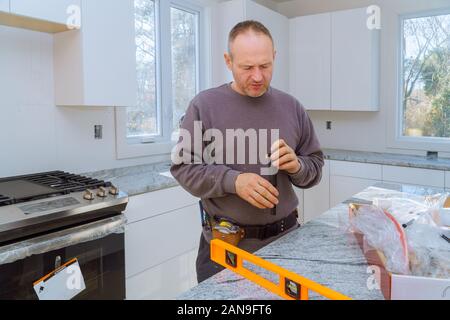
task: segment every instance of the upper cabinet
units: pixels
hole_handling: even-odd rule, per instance
[[[331,16],[332,20],[331,37],[332,42],[331,99],[333,110],[369,111],[377,111],[379,108],[379,37],[380,35],[378,30],[370,30],[367,26],[368,15],[365,8],[335,12]]]
[[[71,29],[70,24],[80,28],[79,18],[77,18],[81,12],[81,0],[0,0],[0,10],[9,13],[0,15],[0,24],[38,31],[53,33],[63,32]],[[74,20],[74,15],[77,15]]]
[[[331,90],[331,35],[330,31],[331,25],[331,13],[322,14],[295,18],[290,20],[290,41],[291,45],[290,60],[291,69],[290,76],[290,92],[309,110],[329,110],[331,105],[331,98],[330,94]]]
[[[370,30],[367,26],[368,15],[365,8],[361,8],[303,17],[291,19],[291,54],[290,58],[291,64],[290,91],[309,110],[371,111],[379,111],[379,30]]]
[[[289,19],[282,15],[261,5],[249,0],[232,0],[221,3],[215,5],[212,10],[211,48],[212,66],[212,85],[217,86],[232,81],[232,75],[226,66],[223,56],[228,49],[228,34],[235,25],[241,21],[250,19],[257,20],[265,25],[270,31],[275,42],[275,48],[277,52],[272,82],[272,86],[280,90],[289,91]]]
[[[55,93],[56,105],[61,106],[135,106],[137,102],[136,57],[134,14],[134,2],[130,0],[82,0],[82,29],[56,34],[54,40],[54,53]]]
[[[18,15],[25,16],[56,23],[62,24],[66,24],[71,13],[67,11],[71,9],[71,6],[75,6],[80,7],[80,0],[11,0],[11,4],[10,6],[11,12]]]

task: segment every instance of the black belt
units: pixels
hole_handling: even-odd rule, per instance
[[[262,240],[279,235],[281,233],[293,227],[297,224],[298,212],[299,211],[295,210],[285,218],[270,224],[265,225],[247,226],[241,226],[245,231],[244,238],[249,239],[257,239]]]
[[[297,224],[298,212],[296,208],[293,212],[286,217],[273,223],[265,225],[242,225],[235,223],[237,225],[245,231],[244,235],[244,239],[255,239],[264,240],[268,238],[276,236],[285,231],[293,227]],[[202,218],[202,223],[203,227],[208,225],[207,221],[210,216],[206,212],[203,207],[201,201],[199,201]]]

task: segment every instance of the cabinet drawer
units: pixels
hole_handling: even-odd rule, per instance
[[[158,215],[167,212],[198,203],[198,199],[192,196],[181,187],[173,187],[175,188],[170,188],[147,193],[131,197],[125,213],[129,223],[131,223]]]
[[[177,210],[128,225],[125,234],[126,275],[129,277],[162,263],[182,254],[192,250],[198,246],[201,232],[201,225],[199,211],[197,204]]]
[[[360,178],[376,180],[382,180],[382,166],[377,164],[361,163],[356,162],[338,161],[332,160],[330,167],[330,174],[333,175]]]
[[[432,170],[428,169],[412,168],[393,166],[383,166],[383,181],[426,186],[441,188],[445,188],[445,175],[444,171]]]
[[[352,197],[356,194],[362,191],[368,187],[372,186],[381,181],[375,180],[356,178],[340,176],[330,176],[330,206],[333,207],[348,199]]]
[[[197,255],[197,248],[189,252],[176,257],[168,261],[148,270],[126,279],[126,296],[127,300],[166,299],[174,299],[181,294],[195,286],[197,284],[195,263]]]

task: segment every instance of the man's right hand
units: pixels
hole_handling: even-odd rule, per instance
[[[278,204],[278,200],[279,192],[270,182],[258,175],[253,173],[241,173],[237,178],[235,183],[236,191],[237,195],[244,200],[256,207],[262,209],[272,208]]]

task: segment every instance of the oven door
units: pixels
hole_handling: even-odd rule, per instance
[[[33,283],[54,270],[60,265],[77,257],[86,287],[86,288],[73,299],[94,299],[120,300],[125,299],[125,266],[124,243],[124,233],[109,233],[103,236],[99,235],[98,228],[92,234],[88,228],[82,228],[80,233],[80,229],[68,230],[62,231],[65,235],[69,234],[74,243],[57,249],[36,254],[27,257],[13,262],[0,265],[0,299],[6,300],[17,299],[38,299],[33,287]],[[68,238],[61,238],[60,232],[51,243],[55,245],[59,242],[64,243]],[[81,242],[87,236],[96,239]],[[49,243],[44,243],[40,247],[45,247]],[[40,246],[35,246],[33,251]],[[50,239],[51,235],[45,238]]]

